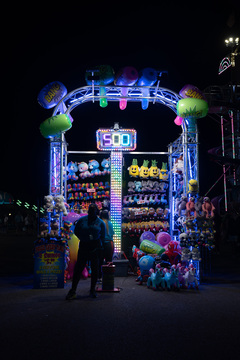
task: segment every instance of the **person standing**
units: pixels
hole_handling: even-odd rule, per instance
[[[80,218],[76,224],[74,232],[79,239],[80,240],[79,245],[78,256],[74,271],[72,283],[72,287],[66,296],[66,300],[71,300],[76,298],[76,291],[82,272],[85,267],[88,260],[91,261],[91,281],[90,296],[94,298],[97,297],[95,288],[97,280],[98,274],[99,253],[100,249],[102,249],[104,245],[105,234],[106,230],[104,222],[98,217],[99,211],[96,204],[90,204],[88,211],[88,215]]]

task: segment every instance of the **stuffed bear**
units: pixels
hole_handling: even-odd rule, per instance
[[[178,215],[180,216],[182,215],[182,211],[185,210],[186,210],[187,198],[186,196],[182,194],[180,200],[179,198],[176,204],[176,207],[178,211]]]
[[[59,196],[55,196],[54,199],[55,204],[54,209],[55,207],[56,212],[63,212],[63,215],[66,216],[67,214],[66,205],[65,207],[64,201],[64,197],[61,195],[57,195]]]
[[[45,196],[44,197],[44,210],[45,208],[47,212],[52,212],[54,207],[53,202],[53,196],[49,195]]]

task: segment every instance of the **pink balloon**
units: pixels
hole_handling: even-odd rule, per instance
[[[156,239],[159,244],[163,247],[164,247],[171,241],[171,237],[169,233],[165,232],[160,232],[156,235]]]
[[[177,116],[174,121],[175,124],[179,126],[182,124],[183,120],[184,119],[179,116]]]

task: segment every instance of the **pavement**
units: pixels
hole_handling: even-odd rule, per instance
[[[71,281],[66,282],[64,289],[39,290],[33,288],[32,236],[0,237],[1,254],[0,289],[1,327],[0,352],[10,360],[18,357],[28,359],[65,359],[78,358],[83,360],[100,359],[153,359],[157,358],[165,360],[172,359],[225,359],[239,356],[240,296],[240,269],[239,258],[229,252],[227,257],[222,254],[214,254],[212,261],[212,271],[204,277],[199,290],[163,291],[153,291],[144,285],[138,286],[135,276],[115,277],[115,286],[120,288],[120,293],[99,293],[96,299],[89,298],[90,279],[80,281],[77,293],[77,299],[66,302],[65,297],[71,286]]]

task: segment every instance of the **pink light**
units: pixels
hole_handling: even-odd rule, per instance
[[[184,119],[179,116],[177,116],[174,121],[175,124],[179,126],[182,125],[183,120]]]
[[[127,100],[125,99],[121,99],[119,105],[119,106],[121,110],[125,110],[127,106]]]
[[[125,110],[127,106],[127,99],[121,99],[119,105],[119,106],[121,110]],[[126,87],[122,88],[121,87],[121,92],[122,96],[123,96],[127,97],[128,95],[128,88]]]

